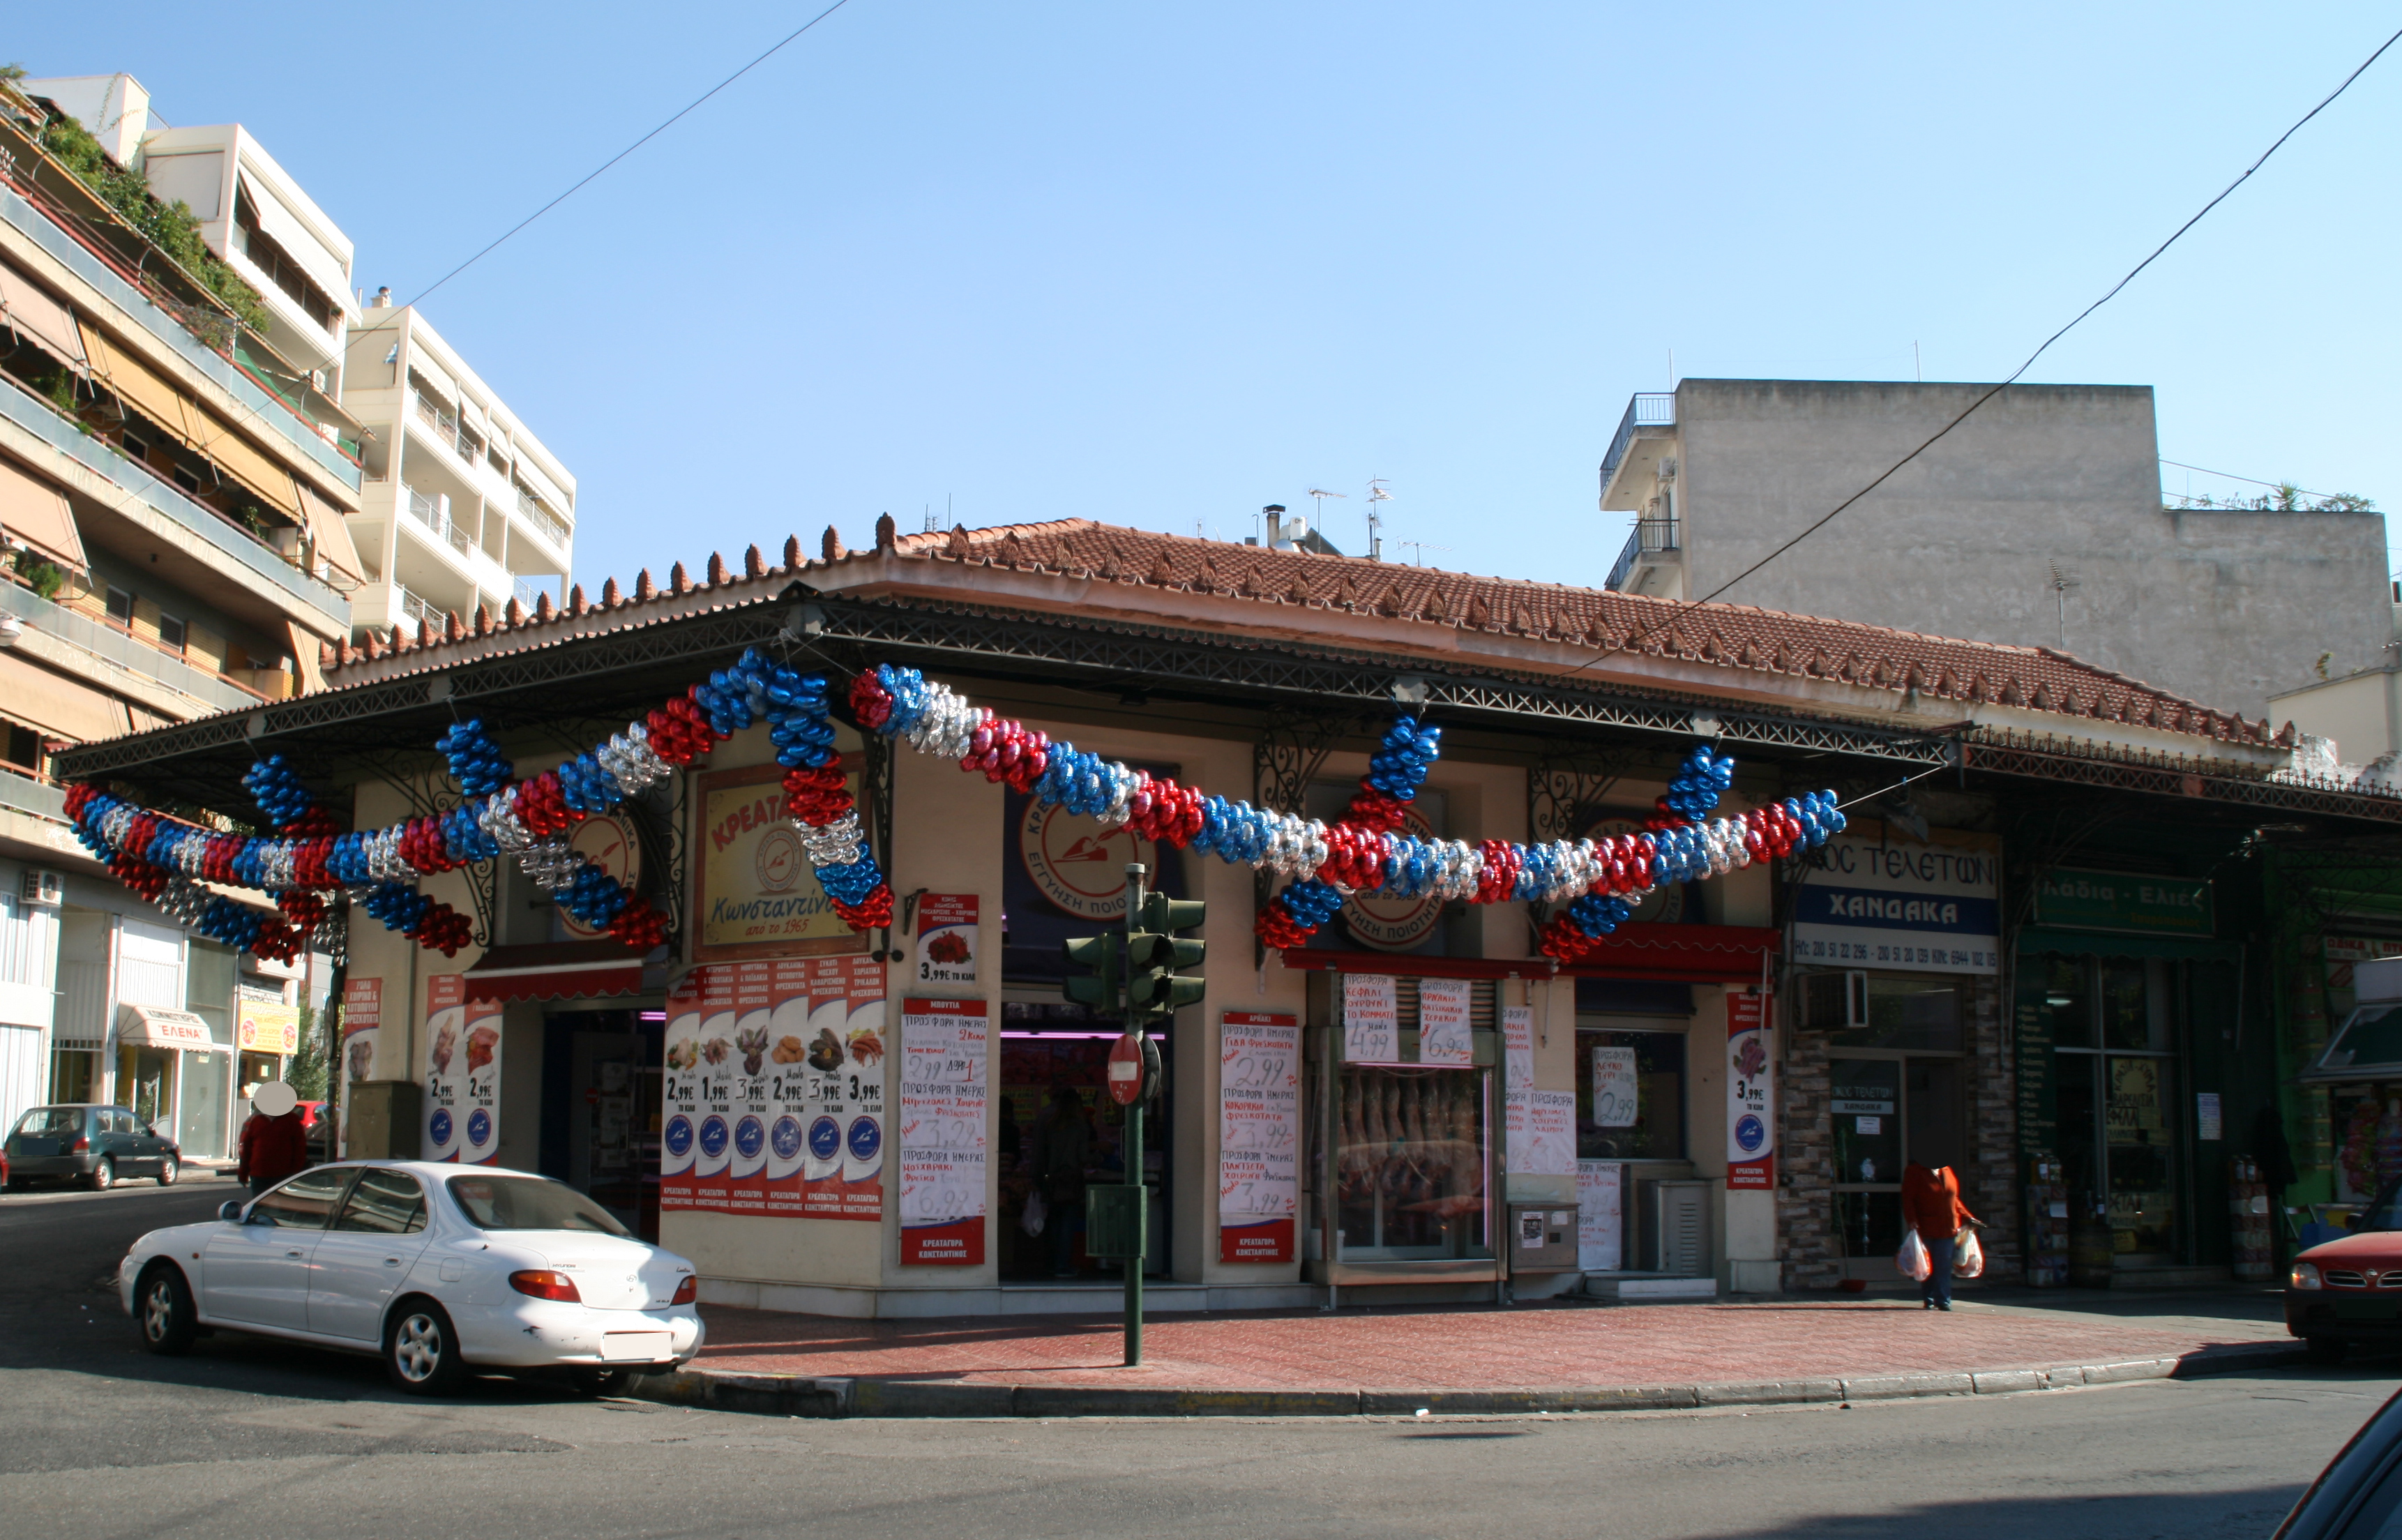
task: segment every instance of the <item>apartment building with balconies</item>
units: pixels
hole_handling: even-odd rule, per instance
[[[1893,469],[1991,389],[1974,383],[1686,379],[1672,392],[1634,395],[1601,464],[1600,509],[1636,516],[1606,587],[1678,600],[1705,598],[1954,638],[2054,649],[2216,708],[2261,715],[2277,694],[2382,661],[2395,627],[2385,578],[2383,517],[2367,508],[2327,505],[2287,509],[2170,506],[2161,490],[2153,393],[2149,386],[2012,385],[1986,401],[1909,463]],[[1843,513],[1788,549],[1786,544],[1853,498]]]
[[[366,584],[352,598],[353,625],[358,631],[444,631],[450,614],[470,622],[477,610],[503,614],[513,601],[531,610],[545,594],[560,598],[572,567],[576,481],[414,308],[370,304],[351,334],[345,405],[369,426],[362,505],[350,523]]]
[[[242,1052],[234,1024],[241,988],[289,987],[289,973],[187,934],[105,875],[70,836],[48,762],[60,748],[298,694],[313,680],[322,645],[347,638],[359,565],[347,531],[363,480],[358,426],[268,337],[277,319],[236,261],[214,256],[136,181],[140,138],[119,121],[116,151],[56,100],[0,82],[0,1121],[38,1098],[116,1100],[172,1127],[191,1155],[223,1153],[242,1084],[274,1070],[275,1054]],[[205,1047],[173,1042],[159,1012],[188,1012],[208,1025]]]

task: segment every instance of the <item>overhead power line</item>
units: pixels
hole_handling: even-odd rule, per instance
[[[415,296],[407,304],[416,305],[637,150],[752,70],[847,4],[848,0],[838,0],[734,72],[530,214]]]
[[[1700,598],[1688,601],[1633,639],[1632,646],[1674,625],[1678,618],[1699,605],[1708,603],[1754,574],[1843,514],[1938,443],[1990,400],[2018,380],[2054,343],[2111,299],[2257,172],[2295,134],[2337,99],[2402,37],[2398,30],[2354,68],[2336,88],[2282,133],[2258,158],[2105,292],[2042,342],[2008,378],[1985,390],[1942,427],[1829,512]]]

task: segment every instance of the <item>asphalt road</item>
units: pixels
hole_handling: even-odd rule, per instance
[[[214,1183],[0,1201],[0,1536],[255,1536],[323,1530],[366,1540],[821,1534],[850,1540],[1015,1540],[1050,1535],[1470,1537],[2024,1537],[2263,1536],[2341,1440],[2397,1385],[2397,1364],[1995,1397],[1756,1412],[1417,1422],[816,1423],[688,1411],[492,1379],[455,1402],[422,1403],[390,1393],[377,1365],[221,1334],[181,1361],[146,1357],[102,1283],[131,1237],[152,1225],[205,1217],[233,1188]]]

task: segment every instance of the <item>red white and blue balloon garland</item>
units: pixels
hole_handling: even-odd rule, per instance
[[[884,665],[855,679],[849,701],[858,722],[1038,799],[1151,839],[1282,874],[1292,880],[1256,917],[1255,931],[1270,947],[1302,946],[1356,891],[1495,902],[1567,902],[1542,931],[1542,951],[1565,964],[1588,954],[1633,914],[1632,899],[1670,883],[1699,880],[1823,842],[1846,825],[1832,791],[1815,791],[1731,817],[1711,817],[1732,777],[1733,761],[1701,745],[1690,755],[1645,830],[1628,835],[1543,843],[1429,841],[1401,833],[1404,812],[1440,752],[1440,729],[1405,717],[1389,727],[1344,818],[1331,825],[1217,796],[1107,760],[979,708],[911,668]]]
[[[831,906],[854,932],[890,925],[893,895],[871,853],[835,749],[828,678],[775,664],[754,649],[587,752],[524,781],[478,722],[458,722],[437,742],[464,797],[459,808],[374,831],[339,834],[287,763],[270,755],[244,781],[279,834],[251,838],[202,829],[79,784],[69,790],[66,808],[78,838],[126,884],[181,922],[238,949],[289,959],[327,915],[324,893],[343,891],[384,925],[449,956],[473,940],[468,917],[415,889],[421,877],[507,855],[580,922],[643,953],[664,941],[666,919],[571,848],[563,832],[705,757],[720,741],[764,720],[785,774],[786,804]],[[1823,842],[1846,824],[1832,791],[1815,791],[1732,817],[1711,817],[1732,777],[1732,759],[1695,748],[1643,831],[1622,836],[1535,844],[1423,840],[1401,832],[1406,811],[1440,752],[1441,729],[1406,717],[1389,726],[1344,818],[1331,825],[1212,795],[1081,749],[975,706],[913,669],[887,664],[855,677],[848,702],[858,723],[1050,804],[1158,841],[1290,878],[1254,922],[1262,941],[1280,948],[1304,944],[1357,892],[1491,902],[1566,903],[1542,930],[1542,951],[1564,963],[1586,956],[1632,914],[1631,900],[1670,883],[1702,879]],[[200,887],[201,881],[260,889],[276,897],[281,915],[269,917]]]

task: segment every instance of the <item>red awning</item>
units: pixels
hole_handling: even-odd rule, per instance
[[[1763,973],[1763,959],[1782,955],[1783,932],[1775,928],[1638,922],[1628,922],[1602,940],[1596,948],[1563,971],[1572,976],[1691,983],[1759,983]]]
[[[527,944],[490,947],[466,975],[468,998],[489,1001],[605,997],[640,994],[642,983],[642,958],[610,941]]]
[[[1550,979],[1557,972],[1556,965],[1549,957],[1504,958],[1445,957],[1324,949],[1286,948],[1279,953],[1285,966],[1295,969],[1417,977],[1475,979]]]

